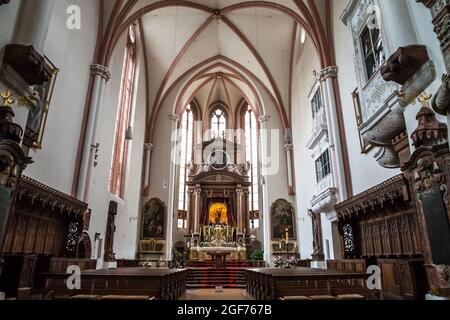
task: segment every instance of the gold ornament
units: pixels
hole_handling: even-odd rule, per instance
[[[0,95],[3,100],[2,106],[5,107],[10,107],[13,103],[17,102],[16,101],[14,97],[14,93],[11,90],[7,89],[9,90],[0,93]]]

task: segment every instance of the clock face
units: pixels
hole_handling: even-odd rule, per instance
[[[208,164],[213,168],[217,170],[223,170],[228,166],[229,162],[229,157],[227,153],[221,150],[215,150],[210,153],[210,154],[208,158]]]

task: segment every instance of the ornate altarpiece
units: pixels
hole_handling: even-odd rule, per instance
[[[212,258],[213,253],[222,252],[227,255],[230,260],[246,260],[246,240],[250,232],[249,219],[248,198],[250,183],[248,175],[249,169],[249,164],[236,164],[239,153],[242,147],[235,142],[222,138],[217,138],[200,144],[197,148],[201,148],[201,164],[191,164],[189,171],[189,175],[187,183],[188,189],[188,208],[187,221],[188,233],[186,240],[191,252],[191,260],[206,260]]]

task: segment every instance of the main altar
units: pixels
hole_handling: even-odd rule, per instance
[[[202,160],[197,164],[190,164],[188,182],[188,199],[189,203],[187,216],[189,233],[186,237],[186,244],[190,251],[190,261],[214,261],[217,266],[229,260],[236,261],[246,261],[246,244],[249,230],[248,197],[250,184],[248,175],[250,164],[246,163],[239,165],[239,160],[241,147],[235,142],[222,138],[217,138],[203,143],[200,150],[196,150],[198,157]]]

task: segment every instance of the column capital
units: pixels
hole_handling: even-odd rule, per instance
[[[152,143],[145,143],[144,145],[144,149],[147,151],[152,151],[154,148],[154,144]]]
[[[174,114],[170,114],[168,117],[170,118],[168,119],[174,122],[178,123],[178,122],[180,118],[178,115]]]
[[[258,118],[258,119],[260,123],[264,123],[269,121],[270,120],[270,116],[268,115],[263,115]]]
[[[338,67],[336,66],[331,66],[324,69],[319,72],[319,78],[321,82],[325,81],[329,78],[336,78],[338,74]]]
[[[90,68],[91,72],[91,75],[95,76],[99,76],[104,79],[104,80],[109,81],[111,77],[111,73],[108,68],[108,67],[98,64],[92,64]]]

